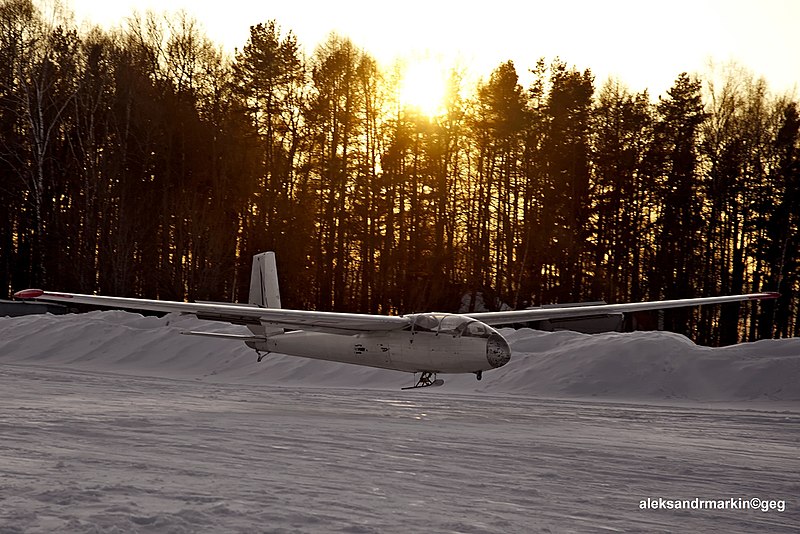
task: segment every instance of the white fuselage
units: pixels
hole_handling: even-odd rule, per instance
[[[347,363],[408,372],[463,373],[476,373],[492,369],[505,364],[510,356],[507,343],[498,333],[491,337],[468,337],[426,331],[416,332],[401,330],[350,335],[296,331],[270,336],[265,341],[247,342],[250,347],[263,352],[273,352],[302,357]]]

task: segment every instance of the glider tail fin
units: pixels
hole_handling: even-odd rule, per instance
[[[281,305],[275,257],[274,252],[265,252],[253,256],[249,296],[249,304],[266,308],[280,309]],[[283,333],[285,329],[263,324],[246,326],[257,337],[264,338]],[[247,345],[257,350],[261,350],[258,345],[251,341],[246,341]]]
[[[279,289],[275,256],[274,252],[265,252],[255,255],[253,258],[251,274],[249,298],[249,304],[262,307],[279,309],[281,306]]]

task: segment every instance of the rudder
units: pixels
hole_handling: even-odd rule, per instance
[[[275,257],[274,252],[266,252],[254,255],[252,264],[249,299],[249,304],[262,307],[280,309],[281,305]]]

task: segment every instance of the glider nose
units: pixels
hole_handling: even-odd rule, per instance
[[[510,348],[506,340],[500,334],[495,332],[490,335],[487,341],[487,359],[492,368],[497,368],[502,366],[509,362],[511,354]]]

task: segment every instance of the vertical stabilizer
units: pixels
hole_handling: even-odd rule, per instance
[[[253,256],[251,275],[249,297],[249,304],[267,308],[281,308],[276,262],[274,252],[265,252]],[[262,324],[255,325],[247,324],[248,328],[254,335],[267,337],[283,333],[283,328],[267,327]],[[254,347],[248,343],[249,346]]]
[[[274,252],[265,252],[253,256],[250,285],[249,300],[249,304],[269,308],[281,308],[280,296],[279,289],[275,256]]]

